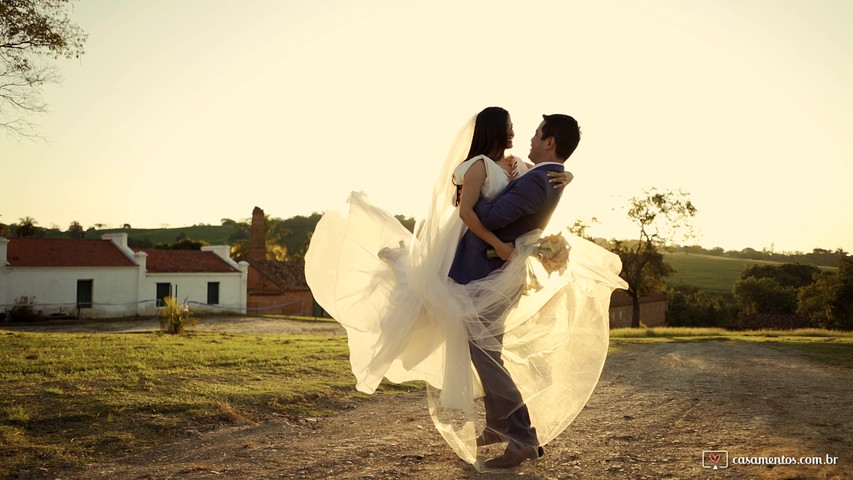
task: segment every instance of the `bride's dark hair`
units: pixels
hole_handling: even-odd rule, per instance
[[[500,107],[492,106],[484,109],[476,117],[471,146],[467,155],[465,161],[469,160],[479,155],[484,155],[488,156],[496,152],[503,154],[507,147],[507,127],[509,114],[508,111]],[[454,205],[458,206],[461,194],[461,185],[457,185]]]
[[[509,114],[504,108],[492,106],[486,108],[479,113],[476,118],[472,142],[469,152],[465,160],[468,160],[479,155],[490,155],[497,151],[502,154],[507,147],[507,126]]]

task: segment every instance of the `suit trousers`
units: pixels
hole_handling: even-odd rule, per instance
[[[519,390],[504,366],[501,349],[495,347],[503,344],[503,317],[507,310],[519,301],[521,293],[521,287],[517,292],[506,299],[504,303],[481,314],[480,321],[493,333],[493,339],[489,338],[484,341],[476,339],[469,339],[469,347],[471,358],[481,380],[484,392],[484,404],[486,412],[486,428],[505,435],[519,445],[539,445],[535,430],[532,426],[527,407]]]

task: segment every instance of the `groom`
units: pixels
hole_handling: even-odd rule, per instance
[[[546,226],[559,201],[562,190],[553,188],[546,173],[550,171],[563,172],[564,163],[577,147],[580,137],[578,125],[574,118],[563,114],[545,115],[532,139],[529,158],[535,166],[511,183],[491,202],[480,199],[474,209],[481,222],[504,242],[512,243],[523,234]],[[491,346],[477,340],[469,341],[472,360],[483,384],[486,413],[486,428],[477,440],[479,446],[508,440],[507,448],[501,456],[484,462],[487,468],[513,468],[527,459],[535,459],[544,454],[531,423],[528,411],[520,392],[504,367],[501,352],[503,332],[497,332]],[[462,285],[485,277],[505,263],[499,258],[487,258],[488,244],[468,230],[460,241],[448,276]],[[521,287],[518,291],[502,305],[499,312],[484,313],[480,320],[488,326],[493,324],[520,299]]]

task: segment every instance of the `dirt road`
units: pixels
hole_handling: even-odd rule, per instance
[[[825,365],[808,355],[777,345],[719,341],[626,345],[608,359],[600,382],[587,407],[562,435],[546,447],[546,456],[535,464],[529,463],[508,474],[479,474],[456,457],[434,429],[428,416],[424,394],[379,395],[330,417],[289,421],[282,419],[257,425],[229,427],[206,433],[187,431],[179,438],[164,438],[162,446],[144,453],[76,469],[38,472],[33,478],[66,479],[353,479],[460,479],[471,478],[570,479],[672,479],[709,478],[832,479],[853,478],[853,370]],[[751,466],[735,464],[737,457],[784,457],[819,457],[824,463],[835,458],[835,465],[797,465]],[[703,469],[702,461],[705,450],[727,451],[727,468]],[[483,453],[499,454],[498,447]],[[723,467],[723,457],[713,457]]]

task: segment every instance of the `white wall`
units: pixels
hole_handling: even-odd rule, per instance
[[[0,281],[4,284],[0,291],[4,296],[0,301],[3,305],[13,305],[16,299],[23,296],[36,297],[35,311],[41,311],[46,317],[54,313],[64,312],[70,314],[76,314],[77,280],[93,280],[92,296],[93,308],[80,310],[80,318],[133,316],[137,313],[137,267],[126,267],[76,268],[72,267],[54,268],[6,267],[4,272],[0,273]],[[12,307],[0,308],[7,310]]]
[[[181,303],[190,302],[190,309],[196,313],[245,313],[246,302],[245,283],[244,278],[246,274],[242,272],[232,273],[147,273],[140,287],[140,300],[156,299],[156,283],[170,283],[172,287],[172,295]],[[207,303],[208,282],[219,282],[219,308],[200,305]],[[157,313],[155,302],[145,302],[141,313],[147,315],[153,315]]]
[[[104,235],[126,255],[139,266],[119,267],[68,267],[56,268],[10,267],[5,264],[8,239],[0,238],[0,312],[11,309],[16,299],[23,296],[35,297],[37,304],[33,309],[47,317],[58,312],[76,315],[77,280],[93,280],[93,308],[80,310],[80,318],[113,317],[124,317],[140,315],[157,315],[156,300],[156,283],[171,283],[173,295],[181,302],[188,301],[196,303],[190,305],[192,310],[199,313],[212,312],[245,313],[247,294],[247,280],[248,264],[244,262],[236,263],[228,257],[228,246],[204,247],[218,255],[239,271],[227,273],[146,273],[147,255],[143,252],[134,252],[127,247],[126,234]],[[226,308],[206,307],[208,282],[219,282],[219,306]]]

